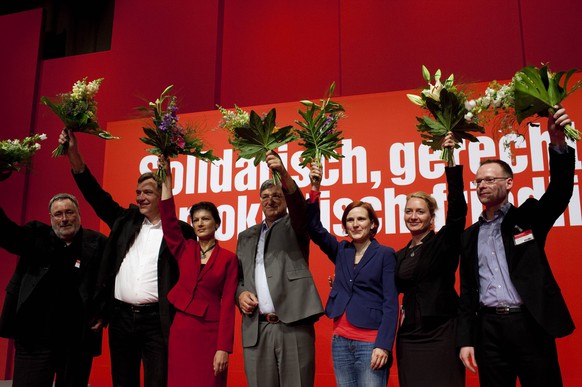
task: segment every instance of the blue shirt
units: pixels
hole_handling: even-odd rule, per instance
[[[498,306],[517,306],[522,304],[522,300],[512,282],[510,278],[501,230],[501,224],[510,207],[510,203],[506,203],[499,209],[495,212],[493,220],[487,220],[482,213],[479,219],[480,223],[478,238],[478,258],[479,280],[479,291],[480,303],[485,306],[495,307]]]

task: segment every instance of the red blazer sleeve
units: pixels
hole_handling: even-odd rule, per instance
[[[225,249],[221,249],[222,257],[218,257],[225,260],[225,280],[223,284],[222,293],[219,326],[217,349],[225,351],[229,353],[233,352],[235,314],[235,295],[238,284],[238,260],[235,254]]]
[[[176,216],[174,197],[170,198],[165,200],[160,200],[159,205],[164,238],[169,249],[178,262],[180,261],[186,245],[186,240],[183,235],[179,222]]]

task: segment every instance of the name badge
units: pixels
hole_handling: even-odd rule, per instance
[[[534,240],[534,238],[533,234],[531,230],[527,230],[515,235],[514,236],[514,241],[515,245],[519,245],[529,241]]]
[[[80,268],[81,264],[81,261],[77,259],[74,266],[76,267],[74,268]]]

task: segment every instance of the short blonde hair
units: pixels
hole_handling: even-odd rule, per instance
[[[406,198],[406,202],[407,202],[412,198],[417,198],[425,201],[429,210],[430,216],[434,216],[436,211],[438,207],[436,200],[429,194],[423,191],[419,191],[408,194]]]

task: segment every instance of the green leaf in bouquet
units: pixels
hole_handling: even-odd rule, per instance
[[[289,126],[278,128],[275,126],[276,120],[276,109],[271,109],[263,118],[254,111],[250,111],[249,127],[240,127],[234,129],[234,136],[229,140],[233,146],[235,146],[239,152],[239,158],[255,158],[255,166],[261,161],[266,160],[266,153],[271,150],[278,148],[297,138],[290,132],[293,127]]]
[[[320,100],[320,105],[310,101],[301,101],[301,103],[308,108],[304,111],[299,110],[299,114],[304,119],[294,121],[300,126],[295,131],[300,140],[299,145],[305,148],[301,155],[302,162],[299,165],[306,166],[313,162],[319,164],[321,157],[338,159],[344,156],[336,152],[336,149],[341,147],[341,131],[337,130],[337,122],[344,117],[344,109],[342,105],[336,102],[331,100],[335,87],[335,83],[332,83],[325,99]]]
[[[447,129],[441,122],[434,119],[428,116],[423,116],[421,117],[417,117],[417,120],[421,123],[418,127],[420,132],[425,132],[429,133],[433,135],[442,136],[446,135]]]
[[[519,124],[526,118],[536,115],[547,117],[555,112],[553,107],[561,102],[570,94],[582,87],[582,80],[576,82],[572,88],[568,91],[568,82],[573,74],[578,70],[572,69],[566,72],[562,71],[554,74],[550,71],[547,64],[540,69],[532,66],[526,67],[515,74],[513,81],[515,85],[515,104],[516,118]],[[567,137],[572,140],[580,140],[580,133],[570,125],[565,125],[564,130]],[[560,84],[565,74],[563,86]]]
[[[536,115],[544,116],[548,116],[548,109],[561,101],[564,94],[559,92],[554,85],[550,86],[553,82],[548,77],[547,66],[542,67],[540,70],[533,66],[527,66],[514,75],[515,101],[515,110],[518,123],[529,117]],[[551,89],[551,95],[549,89]]]
[[[292,126],[286,126],[280,128],[276,127],[276,109],[272,108],[263,118],[254,111],[250,111],[248,126],[238,127],[233,128],[229,140],[231,144],[238,152],[238,159],[242,158],[247,159],[254,159],[254,165],[256,166],[262,161],[266,161],[266,153],[282,146],[296,139],[296,136],[291,133]],[[276,185],[280,183],[280,177],[276,171],[273,171],[273,179]]]
[[[249,127],[241,127],[239,128],[235,128],[234,130],[236,137],[236,143],[239,144],[243,143],[246,144],[246,147],[250,147],[262,149],[262,146],[259,145],[263,143],[263,136],[259,133]],[[242,153],[242,149],[238,149],[241,151]]]

